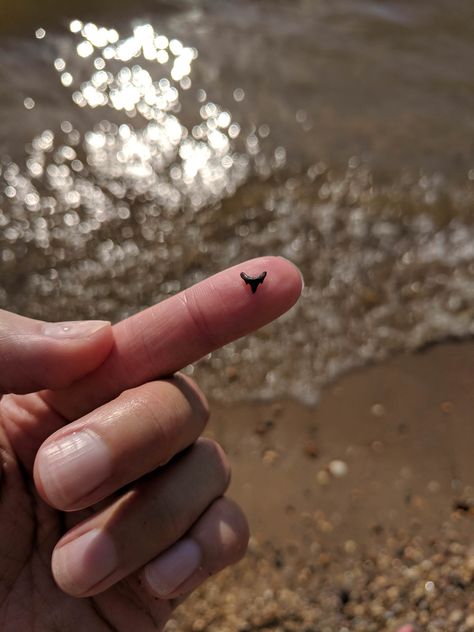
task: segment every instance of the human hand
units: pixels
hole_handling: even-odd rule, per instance
[[[112,327],[108,323],[48,324],[0,311],[0,429],[1,480],[0,487],[0,625],[2,632],[39,630],[68,632],[117,630],[121,632],[161,630],[175,607],[208,576],[243,557],[249,534],[246,521],[239,507],[224,496],[229,480],[229,466],[223,450],[214,442],[200,437],[208,416],[207,403],[193,381],[175,372],[223,345],[258,328],[282,314],[296,302],[301,290],[301,276],[293,265],[281,258],[263,257],[226,270]],[[254,295],[238,276],[242,270],[251,275],[267,270],[267,278]]]

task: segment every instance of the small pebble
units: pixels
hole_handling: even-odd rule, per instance
[[[379,454],[383,452],[384,448],[384,446],[382,442],[377,440],[372,442],[371,447],[373,451]]]
[[[265,465],[269,466],[274,465],[277,460],[279,459],[279,455],[278,452],[274,450],[269,449],[264,452],[264,453],[262,457],[262,461]]]
[[[225,369],[225,374],[227,378],[229,381],[233,381],[237,379],[238,376],[238,372],[235,366],[227,366]]]
[[[386,414],[386,410],[384,406],[380,403],[376,403],[372,405],[371,409],[371,413],[376,417],[382,417]]]
[[[453,610],[449,617],[449,621],[453,623],[460,623],[464,617],[464,615],[463,611],[459,609],[454,609],[456,610]]]
[[[328,468],[330,473],[336,478],[341,478],[347,475],[348,471],[348,466],[344,461],[338,460],[334,460],[329,463]]]
[[[316,474],[316,479],[319,485],[324,486],[328,485],[330,482],[330,477],[329,473],[325,470],[321,470]]]
[[[317,443],[314,440],[311,439],[307,440],[304,446],[304,453],[310,458],[315,458],[318,456],[319,452]]]
[[[440,408],[442,412],[446,414],[450,414],[454,411],[454,407],[455,409],[453,402],[449,401],[445,401],[440,404]]]
[[[440,486],[439,482],[433,480],[429,482],[427,488],[429,492],[434,494],[439,492],[440,490]]]
[[[426,509],[427,503],[426,499],[419,495],[413,495],[412,500],[412,505],[415,509],[420,510]]]
[[[327,534],[332,532],[334,528],[333,524],[329,521],[324,519],[320,519],[322,520],[317,521],[316,525],[319,530],[323,533]]]
[[[265,434],[274,427],[274,422],[269,419],[259,422],[255,428],[255,433],[261,436]]]

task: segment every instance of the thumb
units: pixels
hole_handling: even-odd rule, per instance
[[[112,325],[107,321],[77,321],[50,323],[23,317],[0,309],[0,395],[7,393],[27,393],[49,388],[53,389],[64,388],[96,368],[105,360],[113,345]]]

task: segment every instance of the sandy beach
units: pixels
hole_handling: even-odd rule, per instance
[[[472,581],[474,577],[474,467],[473,462],[474,342],[438,344],[416,354],[399,356],[385,363],[349,374],[326,389],[318,408],[310,409],[291,401],[214,408],[209,432],[225,446],[233,463],[232,495],[243,505],[251,522],[252,538],[247,558],[237,566],[210,581],[177,612],[168,630],[220,632],[253,631],[345,632],[351,630],[393,632],[404,624],[416,624],[415,630],[460,632],[474,629],[474,604],[472,600]]]

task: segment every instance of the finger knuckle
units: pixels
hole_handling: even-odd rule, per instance
[[[189,317],[189,323],[194,329],[195,333],[204,343],[209,350],[219,348],[222,343],[222,339],[218,336],[209,320],[205,310],[202,309],[202,298],[195,285],[183,291],[180,298],[186,309]]]
[[[215,440],[207,438],[200,438],[196,443],[195,448],[199,455],[206,463],[210,467],[214,470],[214,475],[218,475],[216,479],[221,483],[222,493],[228,488],[231,478],[231,468],[229,458],[220,444]]]
[[[143,424],[147,427],[153,427],[154,445],[159,446],[162,451],[167,454],[172,439],[166,413],[167,408],[158,387],[153,383],[147,383],[136,389],[126,392],[122,394],[124,405],[124,414]]]
[[[206,425],[210,416],[210,407],[207,399],[204,394],[195,382],[195,381],[179,372],[172,378],[170,380],[180,391],[187,400],[191,408],[195,420],[203,429]]]
[[[161,494],[157,502],[156,511],[160,518],[160,531],[163,537],[174,539],[180,536],[185,531],[187,524],[187,514],[176,504],[176,499],[166,494]]]

